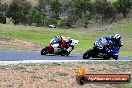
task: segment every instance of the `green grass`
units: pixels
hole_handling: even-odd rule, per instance
[[[129,24],[123,24],[109,28],[106,29],[101,31],[93,31],[85,29],[81,30],[83,29],[52,29],[41,27],[35,27],[25,26],[19,25],[19,26],[0,24],[0,36],[6,36],[6,37],[19,39],[32,42],[34,43],[41,44],[45,46],[45,45],[49,44],[49,42],[55,35],[59,35],[68,36],[75,39],[78,39],[80,42],[76,47],[74,51],[79,52],[80,52],[84,53],[87,49],[92,48],[94,42],[96,38],[103,36],[109,35],[113,35],[115,33],[120,33],[122,36],[124,46],[121,49],[120,55],[131,56],[132,56],[132,51],[131,53],[132,47],[132,26],[129,22]]]

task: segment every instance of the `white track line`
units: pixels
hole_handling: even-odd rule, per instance
[[[4,65],[15,64],[22,64],[35,63],[55,63],[68,62],[87,62],[92,61],[97,62],[95,61],[101,62],[110,61],[108,62],[113,61],[111,62],[115,61],[113,62],[127,61],[132,61],[132,60],[117,60],[119,61],[115,60],[25,60],[21,61],[0,61],[0,65]]]

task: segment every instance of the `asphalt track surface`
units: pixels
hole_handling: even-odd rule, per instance
[[[62,60],[83,60],[82,57],[82,55],[80,54],[74,54],[72,53],[68,56],[53,55],[48,55],[44,56],[46,55],[41,55],[40,52],[30,51],[24,51],[10,50],[0,50],[0,61],[17,61],[32,60],[50,60],[48,61],[53,60],[57,60],[55,61],[59,60],[57,61]],[[124,56],[121,57],[120,56],[118,60],[132,60],[132,57]],[[102,60],[100,58],[96,59],[91,58],[90,60]]]

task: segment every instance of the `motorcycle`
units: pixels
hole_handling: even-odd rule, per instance
[[[42,49],[41,51],[41,55],[51,54],[55,54],[63,56],[68,56],[70,53],[79,42],[78,40],[72,39],[71,38],[71,42],[66,45],[65,48],[62,49],[58,43],[59,40],[55,38],[51,40],[49,45]]]
[[[95,43],[94,42],[94,47],[93,48],[86,51],[83,55],[83,59],[88,59],[92,57],[93,58],[103,58],[105,60],[112,58],[116,60],[118,59],[118,55],[120,47],[118,49],[114,50],[114,48],[115,48],[112,43],[111,41],[107,41],[105,38],[101,37],[102,38],[97,39]],[[113,49],[114,51],[115,52],[111,52]]]

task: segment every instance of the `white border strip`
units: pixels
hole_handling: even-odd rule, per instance
[[[92,61],[97,62],[95,61],[102,62],[106,62],[111,61],[109,62],[113,61],[111,62],[115,61],[113,62],[127,61],[132,61],[132,60],[25,60],[21,61],[0,61],[0,65],[4,65],[15,64],[21,64],[34,63],[52,63],[56,62],[54,63],[68,62],[87,62]]]

